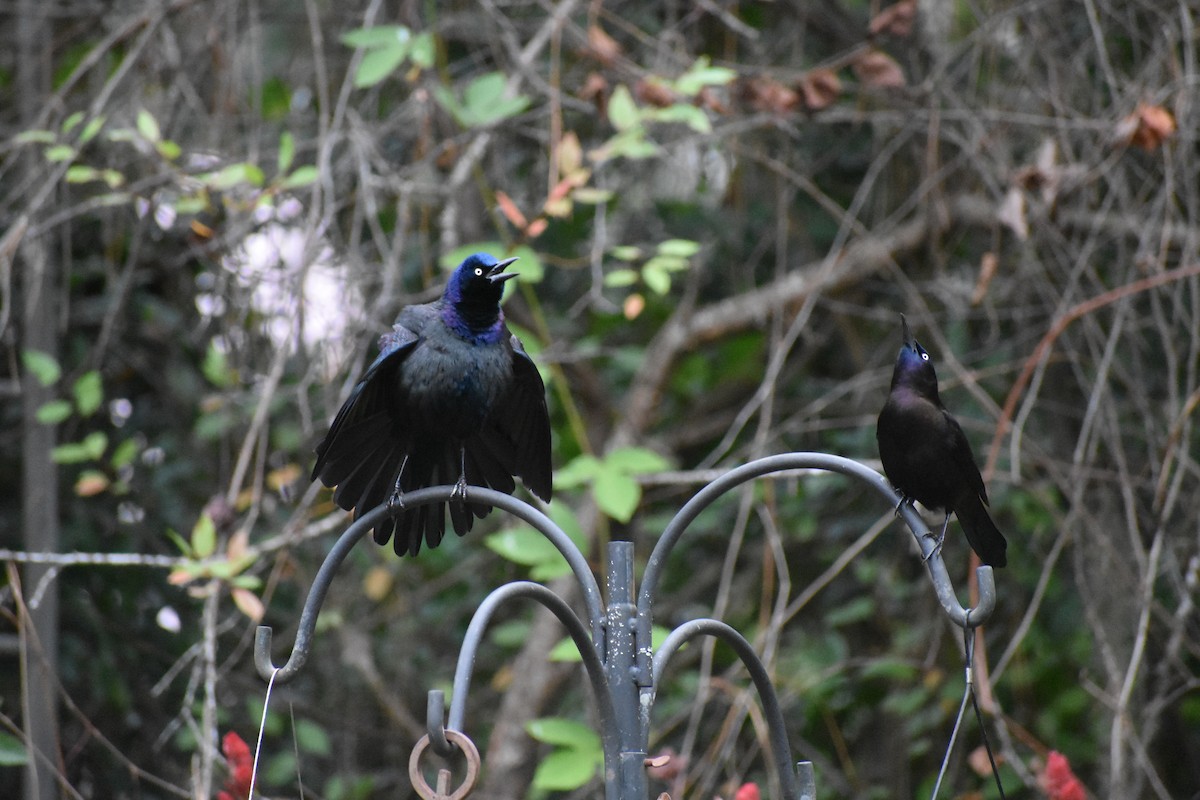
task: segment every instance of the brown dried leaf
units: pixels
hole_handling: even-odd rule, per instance
[[[578,94],[581,100],[591,100],[594,104],[600,117],[606,116],[607,110],[607,102],[609,94],[609,83],[604,76],[596,72],[590,72]]]
[[[977,306],[984,299],[991,282],[996,273],[998,265],[998,256],[993,252],[989,251],[984,253],[981,259],[979,275],[971,299],[971,306]]]
[[[868,30],[871,36],[876,36],[882,33],[886,33],[899,37],[906,37],[911,33],[917,12],[917,0],[901,0],[900,1],[884,9],[870,21]]]
[[[631,320],[635,319],[641,314],[645,307],[645,298],[640,294],[634,293],[627,296],[623,304],[623,313],[626,319]]]
[[[1152,151],[1158,148],[1164,140],[1171,137],[1177,129],[1177,124],[1172,113],[1162,106],[1140,103],[1132,115],[1118,123],[1117,130],[1118,138],[1147,151]]]
[[[252,592],[244,588],[236,587],[231,590],[232,599],[239,610],[252,621],[256,623],[261,621],[265,613],[265,607],[260,598]]]
[[[799,93],[777,81],[765,76],[756,76],[746,81],[743,87],[743,94],[748,104],[755,110],[778,114],[782,114],[792,111],[798,107],[801,99]]]
[[[877,88],[898,88],[906,85],[906,80],[902,70],[899,65],[892,57],[880,50],[869,50],[858,56],[851,64],[852,69],[856,76],[862,84]]]
[[[680,757],[672,747],[665,747],[658,754],[645,760],[648,776],[654,779],[670,783],[678,777],[686,764],[686,758]]]
[[[495,195],[496,201],[499,208],[504,217],[515,227],[519,229],[524,229],[528,226],[528,221],[512,199],[504,191],[496,190]]]
[[[611,67],[621,54],[622,49],[618,42],[597,25],[590,25],[587,31],[587,54],[594,58],[606,67]]]
[[[819,111],[827,107],[837,100],[842,90],[842,85],[836,73],[828,69],[816,69],[808,72],[799,80],[798,89],[805,108],[811,111]]]
[[[672,89],[660,81],[651,78],[649,79],[643,78],[638,81],[634,89],[635,97],[642,103],[660,108],[670,106],[678,102],[678,97]]]

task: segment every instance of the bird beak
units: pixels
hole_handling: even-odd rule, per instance
[[[901,313],[902,333],[904,344],[908,346],[915,346],[915,340],[910,331],[905,316]]]
[[[488,280],[494,283],[502,283],[512,278],[516,277],[518,273],[513,272],[504,274],[503,269],[517,261],[519,257],[512,257],[496,263],[489,271],[487,275]]]

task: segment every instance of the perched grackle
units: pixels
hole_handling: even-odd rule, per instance
[[[988,515],[986,490],[968,441],[957,421],[944,407],[939,397],[936,374],[930,356],[910,334],[905,318],[901,314],[904,342],[896,359],[888,398],[878,418],[876,436],[884,471],[904,502],[918,501],[928,508],[945,510],[946,516],[936,547],[941,548],[952,511],[957,515],[970,545],[984,563],[996,567],[1006,566],[1006,540]]]
[[[386,501],[403,506],[403,494],[429,485],[456,484],[456,498],[448,504],[453,528],[460,537],[471,529],[474,517],[486,516],[492,507],[468,501],[467,483],[512,493],[517,476],[537,496],[549,502],[552,490],[550,429],[543,381],[519,340],[508,331],[500,304],[504,282],[516,275],[502,270],[517,259],[499,261],[487,254],[473,254],[456,268],[439,300],[403,308],[391,330],[380,338],[380,353],[355,386],[317,449],[313,476],[335,490],[334,502],[359,516]],[[374,539],[384,545],[393,533],[395,553],[417,555],[423,541],[432,549],[444,538],[446,505],[428,504],[404,511],[375,525]]]

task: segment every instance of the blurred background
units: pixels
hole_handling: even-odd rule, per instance
[[[122,0],[114,3],[13,0],[0,6],[0,476],[0,664],[0,795],[15,797],[212,797],[241,790],[237,738],[254,746],[265,694],[250,657],[255,624],[272,624],[281,662],[314,571],[348,518],[309,480],[313,448],[401,305],[436,298],[448,270],[470,251],[521,256],[505,312],[544,372],[554,429],[555,497],[549,511],[600,568],[606,540],[632,538],[643,561],[673,512],[721,471],[769,453],[818,449],[878,465],[873,423],[886,395],[904,313],[938,367],[942,396],[971,439],[1010,552],[976,680],[1005,785],[1015,797],[1200,797],[1200,631],[1195,604],[1200,557],[1200,472],[1194,416],[1200,397],[1200,151],[1196,148],[1198,7],[1189,2],[974,2],[967,0],[760,2]],[[725,498],[694,523],[668,567],[655,610],[663,628],[702,614],[726,619],[755,643],[777,681],[796,757],[814,760],[822,799],[929,796],[963,692],[962,638],[943,616],[911,538],[880,498],[834,475],[755,482]],[[271,699],[258,785],[270,797],[410,797],[405,763],[423,728],[426,690],[446,686],[472,610],[500,582],[533,576],[572,596],[561,560],[499,512],[470,534],[405,561],[367,542],[352,553],[331,591],[306,670]],[[485,755],[480,797],[600,796],[594,708],[557,621],[518,603],[489,634],[478,664],[467,729]],[[746,675],[724,645],[691,646],[672,662],[655,711],[651,754],[675,753],[651,784],[674,797],[731,798],[748,782],[774,797],[762,720]],[[998,797],[972,718],[957,740],[942,797]],[[954,522],[943,553],[965,605],[974,564]],[[1063,788],[1045,775],[1051,752],[1064,755],[1079,782]]]

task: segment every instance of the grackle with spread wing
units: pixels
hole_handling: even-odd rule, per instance
[[[386,501],[403,506],[403,494],[431,485],[455,484],[456,496],[448,504],[453,530],[461,536],[471,529],[474,518],[486,515],[492,507],[468,501],[468,483],[511,493],[517,476],[537,496],[549,502],[552,493],[551,438],[544,386],[535,365],[505,324],[500,302],[504,282],[516,275],[503,270],[517,259],[498,260],[483,253],[471,255],[458,266],[440,298],[430,303],[403,307],[391,331],[380,337],[380,354],[368,368],[336,416],[325,438],[317,445],[313,478],[335,489],[334,502],[359,516]],[[438,503],[408,509],[375,525],[374,539],[384,545],[393,534],[396,554],[417,554],[423,542],[432,549],[442,541],[447,505]]]
[[[928,508],[945,510],[946,516],[937,544],[940,549],[952,512],[958,517],[970,545],[984,563],[996,567],[1006,566],[1006,541],[988,514],[986,490],[968,441],[958,422],[944,407],[939,397],[937,380],[931,357],[911,335],[905,317],[901,315],[904,343],[896,359],[888,398],[878,418],[876,435],[885,474],[906,503],[918,501]]]

